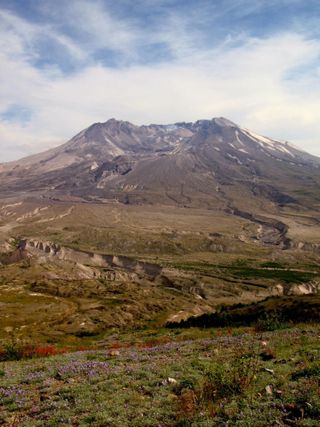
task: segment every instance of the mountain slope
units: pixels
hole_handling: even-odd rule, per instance
[[[82,131],[64,145],[18,161],[0,165],[0,193],[2,197],[23,192],[48,198],[56,198],[76,196],[86,200],[114,199],[126,203],[156,203],[225,209],[235,206],[242,208],[251,204],[261,204],[261,209],[272,210],[272,204],[283,205],[291,203],[313,205],[319,201],[317,190],[320,183],[320,159],[301,151],[287,143],[282,143],[256,134],[240,127],[224,118],[216,118],[211,120],[200,120],[194,123],[178,123],[171,125],[136,126],[128,122],[111,119],[104,123],[97,123]]]

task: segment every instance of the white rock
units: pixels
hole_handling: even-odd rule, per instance
[[[273,394],[273,390],[271,385],[267,385],[265,388],[266,394],[270,396]]]

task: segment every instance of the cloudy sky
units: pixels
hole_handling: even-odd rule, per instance
[[[140,124],[186,121],[223,116],[249,129],[274,138],[290,141],[313,154],[320,154],[320,0],[52,0],[0,0],[0,162],[12,160],[60,144],[94,122],[107,120],[112,117]]]

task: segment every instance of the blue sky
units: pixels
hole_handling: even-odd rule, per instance
[[[167,122],[225,116],[245,127],[268,136],[291,141],[308,151],[320,155],[320,2],[316,0],[127,0],[0,0],[0,162],[11,160],[60,144],[91,123],[113,117],[138,123]]]

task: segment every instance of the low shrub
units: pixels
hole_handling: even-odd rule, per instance
[[[211,417],[215,417],[222,402],[222,406],[236,398],[246,394],[250,389],[257,376],[259,360],[255,354],[247,354],[239,357],[227,363],[221,364],[214,364],[204,374],[202,381],[195,385],[187,380],[182,388],[180,384],[178,396],[178,414],[180,414],[180,418],[177,425],[183,425],[186,420],[185,415],[191,416],[204,411]]]
[[[257,320],[255,327],[256,332],[273,331],[282,329],[286,329],[288,327],[288,323],[283,320],[283,316],[278,312],[276,311],[272,311],[274,312],[267,312]]]
[[[257,360],[255,357],[247,356],[243,356],[231,363],[225,364],[218,364],[213,366],[212,369],[206,372],[204,381],[201,392],[202,399],[206,401],[215,401],[237,395],[237,396],[243,394],[251,385],[255,378],[257,371]]]
[[[4,344],[0,351],[0,361],[17,361],[22,359],[26,359],[42,357],[47,357],[59,354],[62,354],[71,351],[71,349],[64,347],[65,348],[60,348],[53,345],[43,345],[38,346],[31,344],[21,344],[14,341],[10,341],[12,342]]]
[[[22,349],[16,342],[12,341],[10,342],[5,344],[1,350],[0,351],[0,361],[10,361],[19,360],[23,358],[23,354]]]
[[[294,380],[296,380],[300,378],[313,378],[311,377],[318,378],[320,381],[320,363],[317,363],[313,365],[305,368],[299,371],[293,373],[291,377]]]

